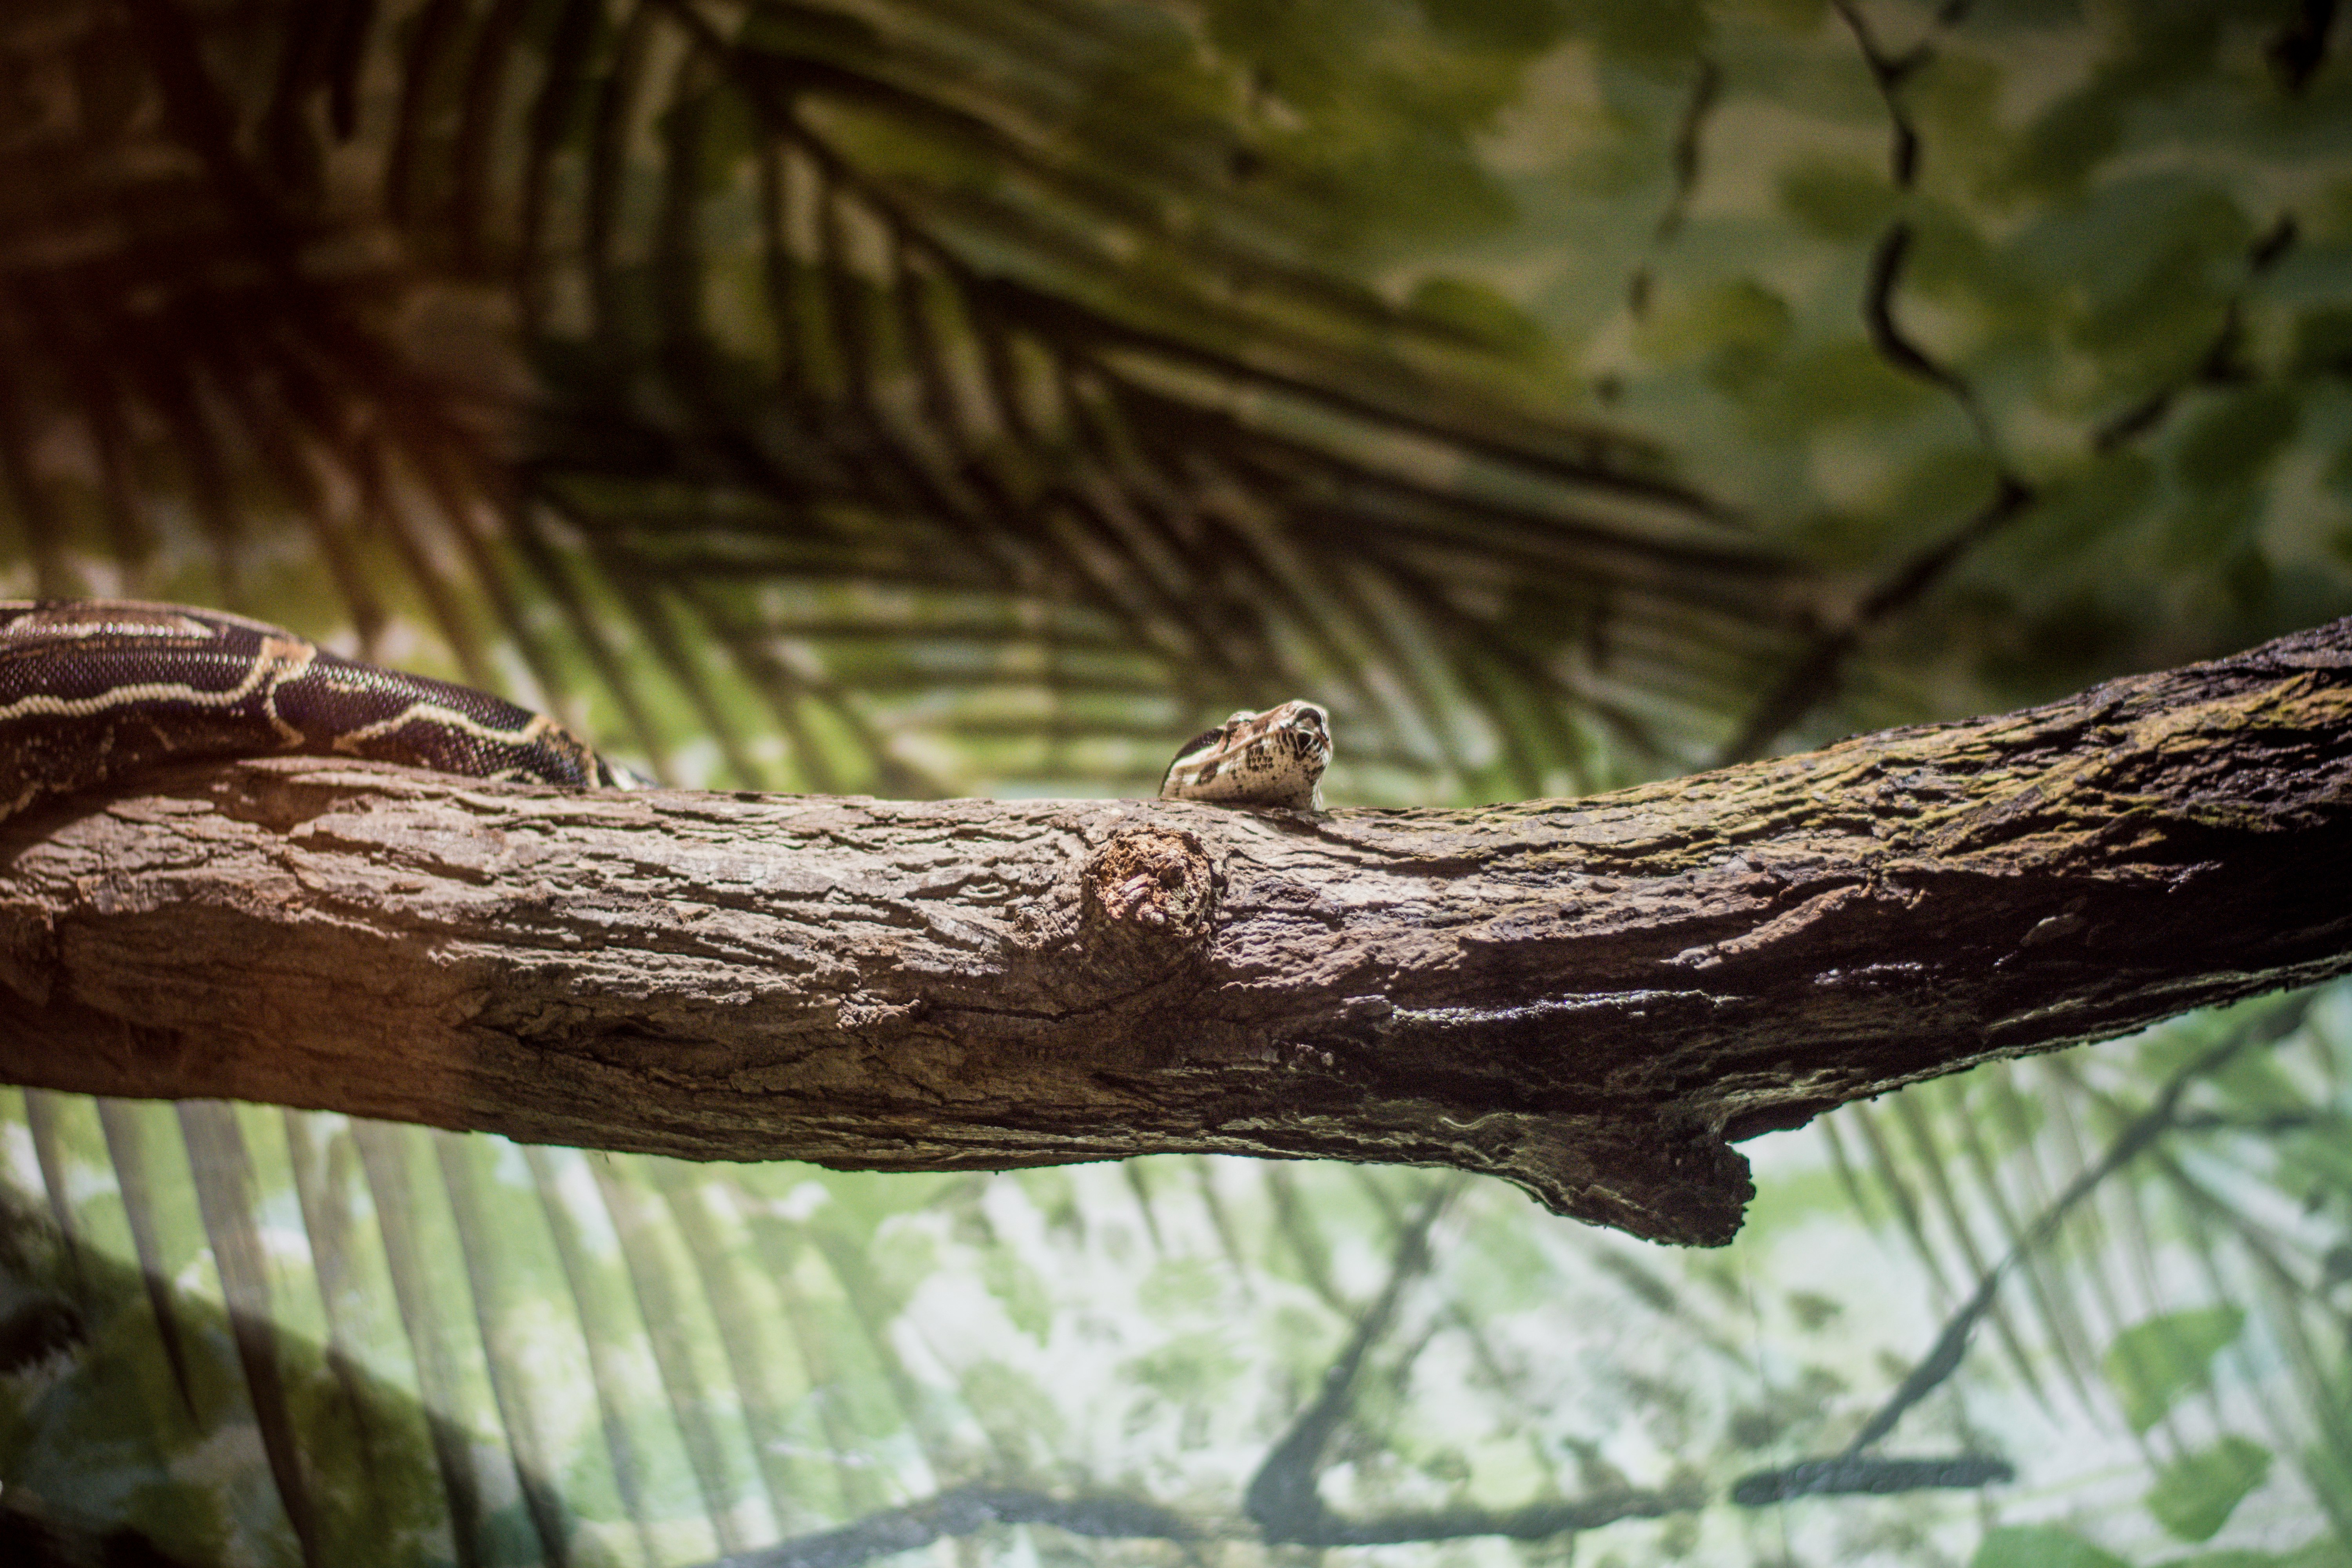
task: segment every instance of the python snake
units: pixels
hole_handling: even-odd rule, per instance
[[[173,763],[293,753],[381,761],[478,778],[587,787],[634,787],[647,782],[608,763],[558,721],[473,689],[342,658],[285,629],[232,615],[173,605],[108,600],[0,601],[0,818],[34,805]],[[1262,712],[1242,711],[1186,744],[1165,773],[1160,796],[1230,805],[1320,809],[1319,780],[1332,751],[1327,712],[1316,704],[1295,700]]]

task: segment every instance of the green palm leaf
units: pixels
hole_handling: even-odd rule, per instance
[[[21,147],[15,174],[56,209],[156,217],[91,216],[85,246],[15,268],[21,418],[4,420],[39,592],[120,582],[320,621],[328,602],[364,649],[431,637],[465,678],[575,701],[658,764],[741,783],[909,790],[1067,773],[1078,737],[1130,788],[1202,714],[1299,688],[1346,711],[1370,780],[1438,766],[1521,793],[1591,780],[1600,745],[1666,762],[1785,644],[1801,577],[1643,440],[1550,412],[1564,381],[1534,347],[1388,298],[1363,277],[1375,209],[1335,226],[1319,142],[1253,128],[1252,94],[1172,16],[1118,5],[1044,14],[916,7],[866,16],[799,5],[432,4],[380,17],[356,4],[234,21],[147,0],[133,37],[99,10],[57,52],[98,58],[137,116],[67,123]],[[98,512],[121,565],[97,569],[34,448],[64,438],[102,455]],[[1434,138],[1463,160],[1492,88],[1377,136]],[[1399,35],[1370,45],[1460,73],[1470,62],[1438,38]],[[209,523],[184,538],[154,538],[142,519],[194,501]]]

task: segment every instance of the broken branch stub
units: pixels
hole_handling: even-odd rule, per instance
[[[1512,1180],[1556,1210],[1668,1241],[1726,1241],[1751,1189],[1730,1142],[1973,1062],[2114,1035],[2189,1007],[2326,977],[2352,963],[2352,621],[2221,661],[2131,679],[2021,713],[1866,735],[1830,748],[1591,798],[1447,811],[1250,812],[1168,802],[933,803],[672,792],[573,794],[297,759],[168,775],[0,824],[0,1074],[17,1083],[116,1095],[239,1098],[608,1149],[890,1169],[992,1168],[1182,1150],[1453,1165]]]

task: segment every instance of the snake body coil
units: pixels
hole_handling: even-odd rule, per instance
[[[353,757],[487,779],[582,786],[630,787],[645,782],[606,763],[559,722],[476,689],[344,659],[289,631],[256,620],[175,605],[107,600],[0,601],[0,819],[43,801],[173,763],[282,754]],[[1166,771],[1160,796],[1248,806],[1320,807],[1318,784],[1332,749],[1324,710],[1295,700],[1264,712],[1241,712],[1188,744]]]
[[[490,779],[614,787],[631,782],[557,722],[478,690],[343,659],[282,628],[236,616],[171,605],[89,600],[0,603],[0,817],[39,802],[174,763],[286,753],[365,758]]]

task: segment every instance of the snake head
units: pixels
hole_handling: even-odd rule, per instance
[[[1189,742],[1166,770],[1160,798],[1202,801],[1228,805],[1321,810],[1319,782],[1333,752],[1328,712],[1318,704],[1296,700],[1261,712],[1237,711],[1222,725]]]

